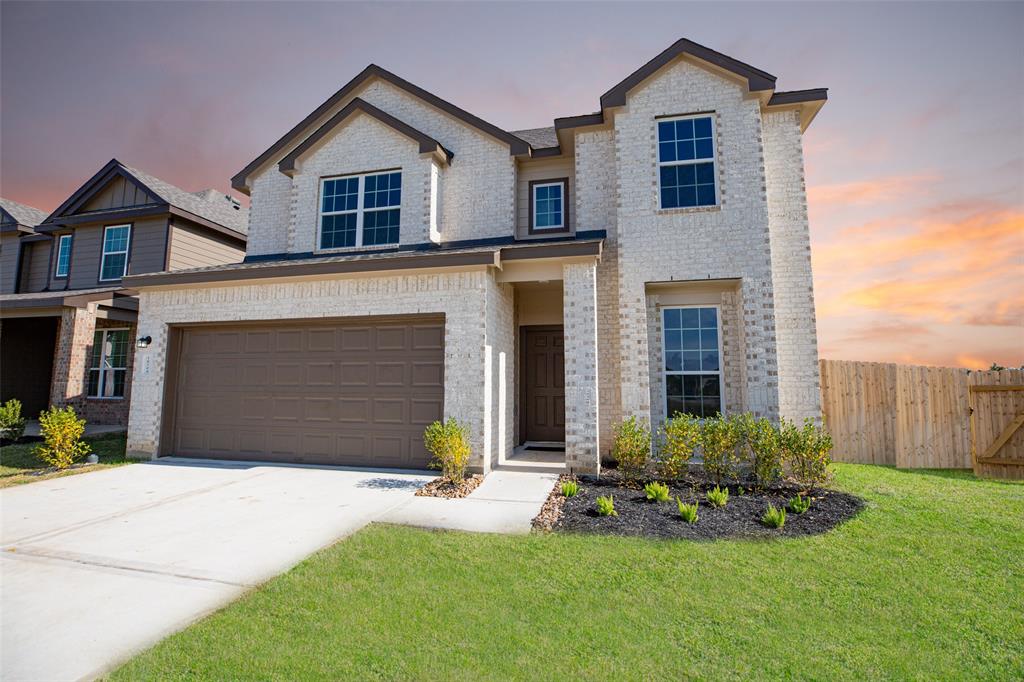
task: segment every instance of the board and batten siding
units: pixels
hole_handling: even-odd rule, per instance
[[[51,289],[82,289],[106,285],[110,282],[100,282],[99,275],[104,227],[125,224],[117,222],[77,226],[73,232],[73,238],[69,278],[57,278],[52,274],[55,267],[50,268]],[[128,274],[138,274],[163,271],[165,263],[165,252],[167,233],[167,216],[140,218],[131,222],[132,228],[130,236]],[[54,244],[59,239],[55,233]]]
[[[552,180],[568,178],[568,197],[564,197],[564,206],[568,207],[569,229],[570,233],[576,233],[576,218],[574,209],[575,178],[574,161],[572,156],[546,159],[536,159],[520,163],[517,174],[516,204],[517,204],[516,239],[535,238],[543,238],[540,234],[529,235],[529,230],[531,203],[530,198],[530,183],[535,181]],[[564,232],[558,231],[558,235],[565,236]]]
[[[0,293],[5,294],[14,293],[17,274],[17,268],[20,239],[17,232],[0,235]]]
[[[143,190],[123,177],[118,177],[111,181],[103,190],[93,197],[82,207],[81,211],[88,211],[105,210],[141,206],[158,202]]]
[[[168,264],[167,270],[174,270],[241,262],[245,255],[245,247],[232,240],[211,234],[192,225],[175,220],[171,225]]]

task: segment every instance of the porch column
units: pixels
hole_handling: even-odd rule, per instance
[[[93,342],[96,320],[95,308],[63,307],[55,348],[50,397],[50,405],[60,407],[72,405],[80,416],[85,405],[86,383],[86,365]]]
[[[563,301],[565,392],[565,430],[566,466],[574,473],[598,475],[600,471],[598,406],[597,304],[596,299],[596,262],[563,264]]]

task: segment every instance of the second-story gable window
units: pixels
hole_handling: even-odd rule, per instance
[[[713,116],[704,114],[657,120],[660,208],[665,209],[713,206],[718,204],[716,183],[715,136]]]
[[[127,274],[130,239],[131,225],[117,225],[104,227],[100,273],[99,281],[119,280]]]
[[[59,235],[58,244],[57,257],[55,271],[55,276],[59,278],[64,278],[68,276],[70,265],[70,257],[72,242],[72,234]]]
[[[389,172],[321,179],[320,236],[320,249],[398,244],[399,239],[401,192],[401,171]]]

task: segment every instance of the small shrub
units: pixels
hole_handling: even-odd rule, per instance
[[[784,526],[786,518],[786,511],[784,507],[777,508],[773,505],[769,504],[767,509],[761,519],[762,523],[769,527],[778,529]]]
[[[453,418],[449,418],[446,422],[435,421],[427,427],[424,433],[424,443],[427,449],[433,456],[430,466],[441,470],[443,478],[454,484],[460,484],[465,478],[471,452],[466,427]]]
[[[650,482],[643,487],[648,501],[659,502],[665,502],[670,499],[669,488],[666,484],[655,482]]]
[[[678,479],[687,472],[687,465],[700,443],[700,420],[691,415],[678,413],[673,417],[667,420],[662,426],[658,458],[656,464],[659,475],[664,479],[673,480]]]
[[[704,468],[707,473],[717,485],[729,480],[735,479],[738,473],[739,456],[737,452],[742,441],[742,435],[737,420],[724,418],[720,416],[704,419],[701,431],[701,442],[703,453]]]
[[[749,421],[746,425],[745,434],[745,441],[750,453],[753,472],[758,485],[763,487],[774,483],[781,479],[783,472],[783,452],[779,429],[768,418],[763,418]]]
[[[597,511],[600,516],[618,516],[618,514],[614,507],[614,501],[613,496],[609,495],[610,496],[599,496],[596,500],[596,505]]]
[[[728,488],[723,489],[717,486],[714,489],[707,491],[706,496],[708,503],[715,507],[724,507],[728,503],[729,495]]]
[[[809,510],[811,503],[810,498],[798,494],[796,497],[791,498],[788,502],[788,509],[797,514],[802,514]]]
[[[642,477],[645,473],[650,455],[651,443],[650,428],[645,420],[638,420],[634,415],[619,424],[615,433],[612,456],[616,459],[620,471],[626,480],[634,481]]]
[[[808,487],[808,491],[812,492],[829,480],[830,474],[829,468],[831,451],[833,446],[831,436],[824,428],[816,425],[811,419],[806,419],[801,429],[791,422],[783,422],[780,434],[781,445],[785,459],[789,463],[792,475],[797,481]]]
[[[0,436],[10,440],[16,440],[22,437],[25,428],[26,420],[21,414],[22,405],[19,400],[12,398],[0,406]]]
[[[44,462],[58,469],[67,469],[77,460],[88,454],[92,448],[81,440],[85,427],[86,421],[77,417],[73,407],[68,406],[62,409],[54,407],[41,413],[39,418],[41,434],[45,442],[35,449],[35,454]]]
[[[572,480],[562,481],[560,489],[561,493],[564,497],[569,498],[576,496],[579,492],[579,486],[578,482]]]
[[[698,509],[699,505],[696,501],[692,504],[683,503],[677,496],[676,500],[679,513],[682,519],[689,524],[693,524],[697,522],[698,518]]]

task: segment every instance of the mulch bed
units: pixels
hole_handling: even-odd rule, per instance
[[[562,474],[556,482],[553,488],[538,514],[532,521],[532,525],[535,530],[544,531],[551,531],[562,516],[562,512],[566,499],[561,493],[561,485],[563,481],[572,480],[576,480],[575,476],[568,474]]]
[[[481,484],[484,478],[482,475],[476,474],[466,478],[459,484],[453,484],[446,479],[440,477],[431,481],[415,492],[415,495],[420,496],[438,497],[452,499],[463,498],[467,496]]]
[[[610,471],[599,478],[580,478],[580,493],[572,498],[561,497],[558,483],[535,521],[535,528],[546,530],[662,538],[682,538],[698,540],[729,538],[786,537],[817,535],[828,531],[856,515],[864,506],[864,500],[846,493],[832,490],[821,490],[814,493],[810,509],[802,515],[788,510],[784,528],[776,529],[765,527],[760,520],[769,503],[782,508],[803,489],[795,485],[785,484],[759,491],[751,485],[730,485],[728,504],[721,508],[712,507],[705,499],[705,492],[714,487],[700,472],[690,474],[686,479],[669,484],[671,501],[659,503],[647,501],[642,486],[626,487],[617,471]],[[699,500],[698,521],[689,525],[680,518],[675,500],[677,496],[688,504]],[[596,497],[612,495],[618,516],[602,517],[596,513]],[[560,516],[551,520],[556,504],[551,497],[561,498]]]

